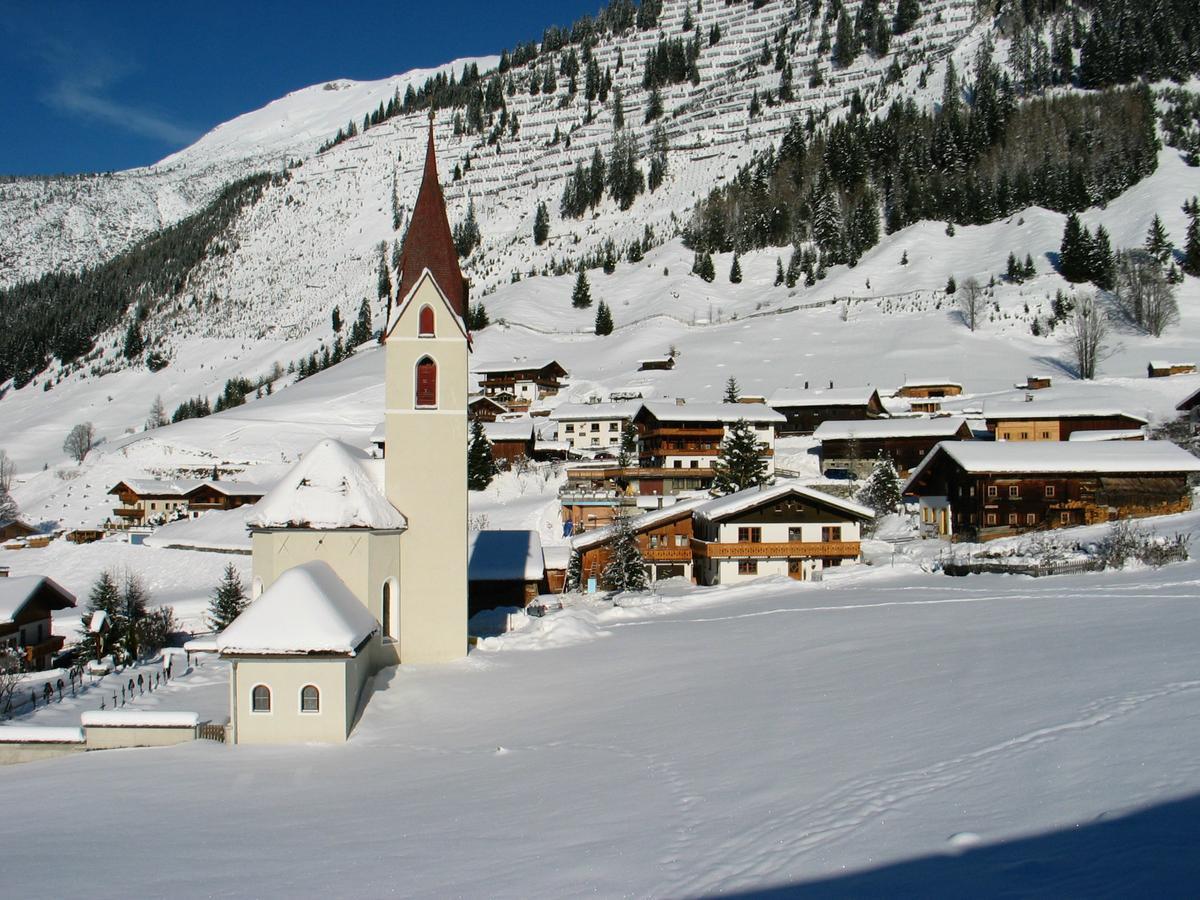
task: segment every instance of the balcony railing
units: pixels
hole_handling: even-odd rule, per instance
[[[860,543],[845,541],[811,542],[784,542],[766,543],[758,542],[720,543],[691,539],[691,550],[698,556],[711,559],[744,558],[857,558],[860,554]]]
[[[142,509],[134,507],[118,507],[113,510],[115,515],[122,518],[135,519],[139,519],[143,518],[145,514]]]
[[[642,555],[647,562],[690,562],[694,559],[691,547],[657,547],[643,550]]]

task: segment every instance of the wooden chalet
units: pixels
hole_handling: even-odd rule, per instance
[[[896,396],[913,399],[938,399],[947,397],[960,396],[963,392],[963,386],[956,382],[938,379],[914,379],[906,381],[896,392]]]
[[[674,356],[664,356],[664,357],[639,360],[639,364],[638,371],[671,370],[675,368],[676,363]]]
[[[212,481],[208,480],[183,494],[190,514],[195,515],[208,510],[229,510],[256,503],[265,495],[266,489],[257,484],[242,482]]]
[[[728,584],[769,575],[784,576],[797,580],[808,580],[816,573],[861,558],[861,525],[875,517],[872,511],[862,505],[792,483],[783,483],[770,487],[746,490],[705,503],[694,511],[695,533],[692,545],[697,582],[707,585]]]
[[[0,520],[0,542],[26,538],[38,534],[38,529],[23,522],[15,520]]]
[[[760,443],[762,457],[766,460],[768,474],[773,473],[775,432],[785,421],[784,416],[765,405],[755,404],[652,402],[644,402],[634,420],[639,432],[639,460],[642,468],[667,473],[693,472],[697,478],[712,480],[712,464],[720,454],[721,444],[735,423],[743,419],[753,428]],[[652,482],[642,493],[661,493]]]
[[[1200,472],[1200,460],[1168,441],[1141,442],[949,442],[938,444],[913,472],[902,490],[905,495],[919,498],[922,526],[928,533],[957,540],[980,541],[1032,531],[1181,512],[1191,508],[1190,480]]]
[[[966,420],[958,417],[906,418],[859,421],[827,421],[821,424],[813,434],[818,441],[822,472],[832,468],[847,469],[860,477],[869,474],[879,456],[890,458],[901,476],[920,463],[934,446],[943,441],[968,441],[974,437]]]
[[[476,367],[472,373],[481,376],[480,387],[484,395],[510,407],[514,404],[527,408],[530,404],[542,398],[557,394],[562,386],[562,381],[568,374],[561,364],[553,359],[489,364]]]
[[[468,614],[473,615],[480,611],[504,606],[525,607],[540,594],[548,591],[542,545],[538,532],[530,530],[486,530],[468,533]]]
[[[1148,362],[1147,371],[1148,377],[1153,378],[1189,374],[1195,374],[1197,370],[1195,363],[1184,363],[1156,360]]]
[[[0,646],[16,651],[24,658],[26,667],[34,671],[50,668],[64,643],[64,637],[52,634],[52,612],[75,607],[75,597],[51,579],[42,576],[0,577]]]
[[[118,506],[112,511],[125,527],[150,524],[157,520],[174,517],[182,511],[194,516],[211,509],[227,510],[258,502],[266,494],[266,489],[259,485],[242,482],[227,482],[208,479],[180,479],[169,481],[134,479],[119,482],[107,492],[118,497]]]
[[[844,421],[874,419],[887,414],[876,390],[870,387],[796,391],[788,390],[776,392],[767,402],[770,407],[785,417],[785,422],[780,428],[780,435],[800,435],[813,433],[823,422],[831,420]]]
[[[534,422],[527,417],[515,420],[500,420],[484,424],[485,435],[491,447],[493,456],[496,460],[510,465],[520,460],[533,460],[535,445]]]
[[[1077,432],[1092,431],[1128,431],[1140,429],[1147,425],[1147,419],[1111,405],[1087,405],[1031,401],[1023,402],[989,404],[984,411],[987,427],[997,441],[1069,441]]]
[[[630,525],[635,535],[651,582],[678,577],[693,580],[693,511],[710,500],[707,496],[687,499],[630,518]],[[580,555],[581,587],[589,591],[603,586],[602,574],[611,557],[611,544],[615,531],[611,524],[579,534],[572,539],[572,549]]]
[[[468,416],[471,421],[493,422],[501,415],[509,412],[508,408],[493,398],[483,395],[476,395],[468,403]]]
[[[1184,414],[1188,420],[1194,423],[1200,420],[1200,388],[1191,393],[1177,404],[1175,408],[1177,411]]]

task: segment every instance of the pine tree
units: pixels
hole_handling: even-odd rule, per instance
[[[1028,253],[1025,258],[1022,274],[1023,279],[1028,279],[1036,276],[1037,272],[1032,256]]]
[[[99,659],[111,652],[117,633],[117,619],[121,603],[120,591],[112,572],[105,570],[100,576],[93,586],[89,595],[88,604],[81,618],[81,636],[80,646],[86,660]],[[105,613],[106,627],[101,631],[92,631],[92,620],[96,611]]]
[[[654,87],[651,92],[647,102],[646,112],[644,118],[644,123],[647,124],[659,118],[663,115],[663,102],[661,94],[658,87]]]
[[[1183,206],[1183,210],[1189,217],[1182,267],[1183,272],[1193,277],[1200,277],[1200,200],[1195,197]]]
[[[1145,245],[1146,251],[1156,258],[1161,265],[1166,265],[1171,256],[1173,245],[1158,214],[1155,214],[1147,234]]]
[[[706,252],[701,256],[699,267],[697,273],[704,281],[712,283],[716,277],[714,264],[711,253]]]
[[[564,587],[567,592],[577,592],[581,591],[583,587],[582,580],[582,557],[578,550],[572,549],[569,559]]]
[[[610,543],[610,558],[601,575],[602,581],[609,590],[616,592],[641,591],[648,589],[648,582],[645,565],[637,539],[629,518],[621,515],[613,522],[613,537]]]
[[[234,565],[230,562],[225,568],[222,578],[211,598],[208,615],[208,623],[214,632],[221,632],[231,624],[244,610],[249,602],[239,575]]]
[[[777,257],[777,268],[774,283],[775,286],[779,286],[783,284],[785,279],[781,258]]]
[[[637,457],[639,433],[633,422],[629,420],[622,430],[620,447],[618,455],[618,467],[623,468],[628,468],[636,461]]]
[[[858,38],[854,31],[849,16],[843,8],[838,18],[833,56],[833,63],[840,68],[846,68],[853,63],[859,52]]]
[[[331,325],[332,329],[335,333],[339,333],[343,326],[343,322],[339,307],[335,306],[332,310],[331,317]]]
[[[713,465],[715,475],[711,490],[714,495],[723,495],[768,483],[766,459],[761,455],[763,448],[747,420],[740,419],[730,429],[720,448],[720,455]]]
[[[590,288],[584,268],[580,265],[577,278],[572,294],[572,305],[576,308],[586,308],[591,306],[592,300],[590,293]]]
[[[625,121],[623,97],[619,87],[614,89],[613,112],[613,125],[614,131],[619,131],[624,127]]]
[[[378,266],[377,289],[377,294],[380,299],[385,299],[390,297],[392,289],[392,284],[389,271],[386,260],[382,254],[381,254]]]
[[[729,276],[730,283],[738,284],[742,282],[742,272],[738,254],[734,253],[733,259]]]
[[[361,303],[357,319],[351,329],[349,342],[351,346],[357,346],[370,340],[372,336],[371,310],[368,302],[365,297]]]
[[[1006,272],[1006,277],[1011,283],[1016,283],[1022,281],[1022,272],[1015,253],[1010,252],[1007,259]]]
[[[735,377],[730,376],[726,382],[723,402],[731,404],[739,402],[740,396],[740,387]]]
[[[1088,281],[1088,259],[1091,241],[1082,226],[1076,214],[1070,213],[1067,218],[1060,246],[1059,269],[1063,278],[1073,283]]]
[[[140,329],[140,325],[136,317],[130,323],[125,334],[123,346],[123,356],[128,360],[132,360],[140,357],[144,347],[143,340]]]
[[[880,516],[893,513],[901,500],[901,488],[900,481],[892,460],[881,452],[873,467],[872,471],[859,495],[860,500],[871,507]]]
[[[536,209],[533,229],[533,233],[535,244],[539,246],[543,244],[548,240],[550,225],[548,208],[544,202],[539,202]]]
[[[899,0],[892,26],[894,33],[898,35],[903,34],[910,30],[920,17],[920,5],[919,0]]]
[[[949,295],[956,293],[957,289],[957,284],[953,275],[949,275],[945,288],[945,293]]]
[[[1102,224],[1092,239],[1089,247],[1088,272],[1091,281],[1098,287],[1104,290],[1112,290],[1115,283],[1115,268],[1114,259],[1108,234]]]
[[[594,333],[599,336],[605,336],[611,334],[613,330],[613,321],[610,309],[606,303],[602,300],[598,305],[594,325]]]
[[[483,424],[480,420],[476,419],[471,422],[471,430],[468,448],[468,458],[467,465],[469,490],[481,491],[486,489],[499,472],[490,445],[487,439]]]

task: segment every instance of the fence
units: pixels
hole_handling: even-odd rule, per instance
[[[1052,564],[1007,564],[1000,562],[944,562],[942,568],[945,575],[958,577],[974,574],[1016,574],[1040,577],[1059,575],[1073,575],[1101,571],[1106,567],[1102,560],[1085,560]]]
[[[225,743],[226,737],[226,725],[218,723],[204,722],[199,725],[197,735],[198,739],[214,741],[221,743]]]

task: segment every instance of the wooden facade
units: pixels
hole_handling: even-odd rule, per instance
[[[1067,441],[1073,433],[1088,431],[1123,431],[1141,429],[1146,423],[1145,419],[1126,414],[1040,414],[1031,409],[1028,415],[999,414],[987,417],[987,427],[998,441]]]
[[[910,382],[898,389],[896,396],[914,399],[933,399],[958,396],[963,393],[963,385],[952,382],[931,382]]]
[[[468,417],[473,421],[494,422],[499,415],[509,412],[508,408],[493,398],[481,396],[471,400],[468,405]]]
[[[11,648],[22,656],[28,669],[39,670],[51,667],[55,657],[64,646],[64,636],[52,634],[52,612],[75,607],[75,597],[51,579],[37,576],[16,577],[0,580],[0,647]]]
[[[862,477],[869,474],[879,456],[890,458],[901,476],[917,466],[938,443],[948,440],[955,441],[971,440],[973,436],[967,422],[963,422],[951,433],[906,434],[900,429],[896,434],[876,436],[869,435],[822,441],[819,447],[822,470],[831,467],[846,467]]]
[[[638,544],[652,581],[674,577],[693,578],[693,560],[692,543],[693,535],[692,504],[680,505],[674,517],[667,512],[662,516],[650,517],[653,524],[637,529],[637,519],[633,519]],[[580,549],[582,579],[584,586],[593,578],[602,585],[602,574],[611,557],[610,544],[606,540]]]
[[[510,397],[507,406],[514,402],[528,404],[543,397],[557,394],[568,372],[556,361],[552,360],[538,365],[524,366],[516,365],[506,368],[493,367],[477,370],[483,377],[479,386],[485,395],[501,402]]]
[[[1196,374],[1196,363],[1175,363],[1160,361],[1151,361],[1147,367],[1147,373],[1149,378],[1166,377],[1187,374]]]
[[[37,529],[25,523],[18,520],[10,520],[6,521],[0,521],[0,541],[7,541],[17,539],[30,537],[38,533]]]
[[[876,391],[872,391],[861,400],[831,400],[823,403],[816,394],[811,401],[797,397],[772,398],[770,404],[773,409],[785,416],[786,422],[780,429],[780,435],[803,435],[810,434],[825,421],[855,421],[879,418],[887,413]]]

